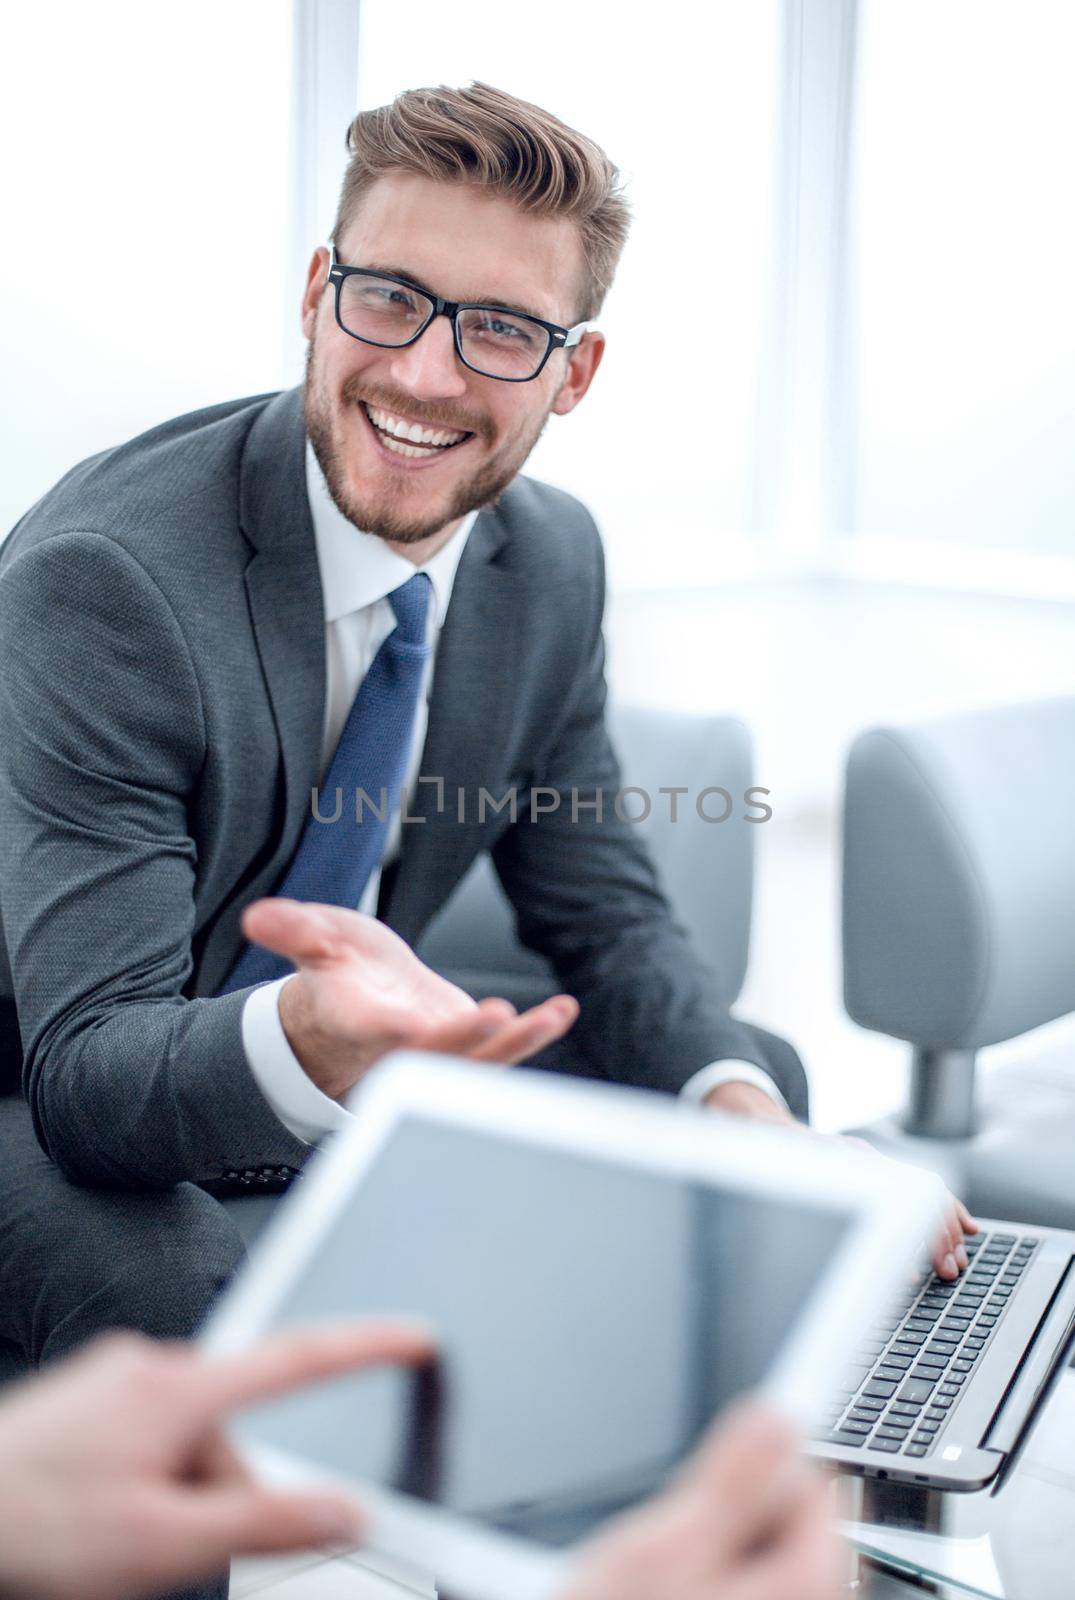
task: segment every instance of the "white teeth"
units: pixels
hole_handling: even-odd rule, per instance
[[[389,413],[367,406],[366,410],[370,419],[378,429],[399,439],[427,446],[442,446],[455,443],[466,437],[465,432],[456,430],[437,430],[426,428],[416,423],[409,423]]]
[[[381,440],[382,445],[391,452],[414,458],[422,457],[427,458],[434,454],[428,446],[417,446],[403,443],[397,439],[384,436]]]

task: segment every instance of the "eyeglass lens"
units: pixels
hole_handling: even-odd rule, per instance
[[[461,309],[457,317],[458,335],[466,363],[489,376],[518,379],[531,376],[541,365],[549,344],[549,332],[527,319],[489,307]],[[339,317],[346,330],[360,338],[386,346],[404,345],[424,327],[433,309],[429,298],[394,281],[355,274],[347,276],[340,285]]]

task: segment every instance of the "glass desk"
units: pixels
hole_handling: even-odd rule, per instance
[[[861,1589],[874,1600],[909,1600],[925,1591],[948,1600],[1068,1600],[1075,1592],[1075,1368],[1066,1366],[999,1489],[995,1493],[955,1494],[856,1480],[853,1491],[855,1521],[842,1523],[844,1533],[864,1557]]]

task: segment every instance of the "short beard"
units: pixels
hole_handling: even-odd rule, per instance
[[[340,512],[356,529],[395,544],[406,545],[423,542],[471,511],[494,504],[518,474],[545,427],[549,412],[540,419],[531,437],[525,439],[506,457],[494,458],[461,482],[434,515],[421,519],[386,506],[376,508],[351,492],[340,448],[333,433],[331,408],[324,390],[317,383],[314,371],[316,338],[310,341],[307,352],[304,391],[304,414],[307,433],[331,498]]]

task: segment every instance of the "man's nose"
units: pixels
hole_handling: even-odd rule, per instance
[[[465,392],[467,386],[466,371],[457,357],[452,327],[448,316],[435,316],[416,342],[395,352],[391,365],[392,378],[417,398],[427,399],[460,397]]]

